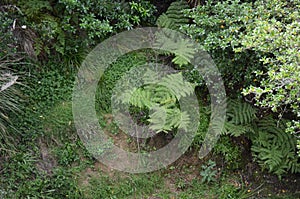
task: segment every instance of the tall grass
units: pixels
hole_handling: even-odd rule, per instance
[[[14,140],[16,132],[10,119],[10,117],[20,111],[19,104],[19,92],[16,86],[19,77],[11,72],[6,66],[5,62],[0,60],[0,153],[10,151],[14,148],[15,140]]]

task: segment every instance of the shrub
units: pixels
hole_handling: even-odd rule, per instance
[[[90,1],[61,0],[56,3],[43,0],[20,0],[17,4],[24,13],[22,17],[26,19],[27,27],[35,31],[37,35],[34,39],[35,52],[39,57],[45,59],[48,55],[52,59],[58,59],[66,65],[70,65],[75,67],[79,66],[85,55],[88,49],[109,36],[123,30],[127,30],[139,25],[145,24],[153,20],[154,6],[147,1],[110,1],[104,0],[98,1],[94,0]]]
[[[299,32],[300,28],[299,23],[299,12],[300,0],[286,1],[275,0],[257,1],[252,3],[236,0],[218,1],[207,1],[206,4],[186,11],[187,16],[193,20],[192,24],[186,24],[181,27],[189,35],[195,39],[209,51],[220,70],[223,75],[227,89],[230,93],[241,94],[236,90],[240,91],[258,105],[264,108],[269,109],[278,114],[280,118],[287,114],[291,115],[292,120],[289,130],[296,134],[300,134],[297,125],[300,116],[299,107],[300,74],[299,61]]]

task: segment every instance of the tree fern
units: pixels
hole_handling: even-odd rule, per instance
[[[147,71],[143,76],[144,84],[145,82],[149,83],[137,88],[129,89],[125,89],[126,86],[122,89],[123,94],[114,96],[113,100],[118,103],[128,104],[132,106],[137,107],[141,109],[145,108],[151,111],[150,112],[148,121],[150,124],[150,128],[158,133],[161,132],[168,132],[178,128],[182,129],[187,130],[190,124],[190,118],[187,112],[181,112],[179,105],[179,100],[190,95],[194,92],[194,88],[192,84],[184,81],[181,73],[169,74],[163,77],[159,81],[158,78],[152,78],[147,76],[152,74],[152,71]]]

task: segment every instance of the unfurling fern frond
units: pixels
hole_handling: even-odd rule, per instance
[[[166,12],[159,16],[159,17],[156,22],[156,23],[159,27],[171,29],[176,30],[178,30],[181,25],[184,25],[188,23],[189,21],[189,19],[184,15],[183,10],[188,9],[189,7],[186,1],[176,1],[171,4]]]

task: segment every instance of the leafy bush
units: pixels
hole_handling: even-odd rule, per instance
[[[259,82],[259,80],[252,72],[256,69],[261,68],[262,63],[259,63],[260,55],[255,52],[249,50],[238,53],[235,53],[234,49],[240,46],[239,41],[243,31],[246,27],[246,22],[248,13],[251,12],[252,7],[250,3],[241,3],[237,0],[229,1],[215,1],[209,0],[204,5],[200,5],[192,9],[184,11],[187,16],[192,19],[192,24],[186,24],[181,26],[181,29],[198,42],[199,42],[203,49],[209,52],[222,75],[222,77],[229,95],[236,96],[238,90],[240,90],[246,86],[252,84],[255,77]]]
[[[34,30],[38,35],[34,38],[33,37],[36,54],[43,58],[49,55],[53,59],[59,58],[65,65],[70,64],[74,66],[79,66],[88,49],[109,36],[120,31],[130,29],[135,26],[144,24],[153,21],[153,17],[154,7],[147,1],[110,1],[104,0],[98,1],[94,0],[90,1],[61,0],[54,4],[48,1],[42,0],[20,0],[17,4],[24,13],[23,17],[26,19],[27,27]]]
[[[292,112],[293,126],[296,127],[299,120],[299,76],[299,42],[299,14],[300,0],[286,1],[272,0],[249,2],[242,2],[238,0],[228,0],[226,1],[208,1],[203,5],[197,7],[186,11],[187,16],[193,20],[192,24],[183,25],[182,28],[189,35],[195,39],[209,51],[220,70],[223,75],[227,89],[231,93],[235,93],[236,89],[242,91],[252,102],[256,102],[259,106],[270,109],[274,112],[278,112],[280,118]],[[294,128],[293,133],[299,134],[298,128]]]

